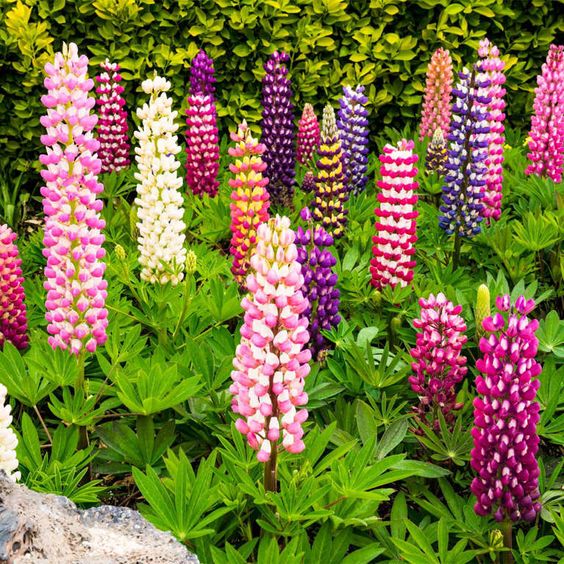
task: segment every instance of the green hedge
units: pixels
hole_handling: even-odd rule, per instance
[[[129,108],[133,108],[144,98],[139,83],[156,68],[170,79],[178,106],[184,108],[189,62],[201,46],[215,59],[218,82],[217,92],[222,130],[233,127],[233,121],[245,118],[252,124],[260,120],[260,80],[263,62],[274,49],[286,49],[291,55],[291,71],[299,109],[306,100],[315,103],[318,111],[325,100],[339,97],[341,83],[365,83],[371,107],[372,133],[383,124],[401,125],[407,119],[418,117],[427,63],[433,51],[441,45],[451,50],[456,66],[472,61],[479,40],[486,35],[499,46],[507,63],[508,110],[512,126],[528,125],[532,89],[550,43],[564,29],[563,20],[556,15],[558,0],[460,0],[456,3],[448,0],[145,0],[4,0],[0,5],[0,46],[2,50],[0,94],[0,159],[23,168],[36,157],[39,145],[43,64],[64,41],[75,41],[95,66],[108,56],[122,65]]]

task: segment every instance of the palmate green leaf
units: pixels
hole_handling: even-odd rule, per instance
[[[556,357],[564,359],[564,321],[559,318],[558,314],[554,309],[547,314],[545,319],[541,320],[536,335],[539,341],[539,348],[541,351],[554,354]]]
[[[400,419],[393,422],[386,430],[377,443],[376,452],[376,459],[381,460],[390,452],[403,441],[407,433],[408,427],[407,419]]]
[[[513,226],[516,242],[526,249],[536,252],[550,247],[559,241],[560,237],[558,221],[555,215],[549,212],[540,215],[528,211],[523,217],[523,220],[515,222]]]

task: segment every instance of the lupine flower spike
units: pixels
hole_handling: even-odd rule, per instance
[[[0,351],[6,341],[11,342],[17,349],[25,349],[28,344],[26,311],[22,272],[18,249],[15,242],[17,235],[6,225],[0,225]]]
[[[466,325],[461,315],[462,305],[455,306],[440,292],[436,297],[432,293],[428,299],[420,298],[419,303],[421,310],[421,317],[413,321],[414,328],[421,330],[417,335],[416,346],[411,350],[413,375],[408,378],[411,388],[419,397],[419,404],[413,408],[417,422],[430,426],[435,430],[439,429],[439,411],[443,414],[446,423],[450,426],[454,423],[455,411],[461,408],[462,404],[456,401],[456,385],[462,381],[467,372],[466,357],[460,352],[467,340],[465,335]]]
[[[320,140],[320,131],[319,124],[312,105],[306,102],[301,118],[298,123],[297,144],[297,149],[296,154],[298,162],[305,165],[311,162],[315,155],[319,146]]]
[[[214,96],[215,87],[212,85],[215,81],[213,64],[212,60],[202,49],[193,59],[190,71],[190,93],[188,97],[186,141],[186,181],[193,194],[200,195],[205,193],[212,197],[217,196],[219,183],[217,177],[219,166],[219,143],[216,108]]]
[[[478,289],[475,310],[475,314],[476,336],[478,339],[484,336],[483,321],[485,318],[489,317],[491,313],[490,304],[490,292],[488,286],[484,284],[481,284]]]
[[[432,140],[427,146],[426,159],[426,173],[429,174],[436,172],[438,175],[443,176],[448,172],[446,166],[448,155],[447,146],[442,129],[438,128],[434,132]]]
[[[531,119],[531,125],[528,157],[531,162],[526,169],[525,173],[549,178],[559,184],[562,180],[564,157],[564,45],[551,45],[545,62],[542,67],[542,72],[537,78],[537,88],[535,89],[534,114]]]
[[[98,83],[96,90],[99,118],[97,126],[97,137],[100,143],[98,155],[101,161],[101,172],[119,172],[130,165],[130,144],[128,136],[128,129],[126,103],[123,97],[124,88],[120,83],[123,77],[119,74],[120,66],[116,63],[112,63],[107,59],[100,66],[103,72],[95,78]]]
[[[246,436],[250,446],[258,452],[258,461],[267,462],[275,453],[281,438],[283,448],[292,453],[298,453],[304,450],[302,423],[308,418],[307,410],[299,408],[307,404],[308,397],[304,390],[304,379],[310,371],[308,363],[312,355],[305,346],[309,339],[307,328],[307,319],[301,316],[308,306],[308,302],[302,292],[303,278],[289,218],[276,216],[258,227],[257,248],[251,259],[252,270],[245,283],[250,294],[241,301],[245,311],[244,323],[241,329],[241,341],[237,348],[230,390],[233,395],[232,408],[240,417],[236,422],[237,429]]]
[[[349,193],[345,185],[342,162],[342,151],[334,111],[329,104],[324,108],[321,132],[321,142],[318,152],[320,158],[317,163],[319,171],[315,181],[315,195],[312,205],[313,209],[312,213],[314,221],[322,226],[333,238],[337,239],[343,236],[347,220],[348,209],[343,208],[349,197]]]
[[[104,279],[105,265],[102,260],[105,255],[103,247],[105,221],[99,217],[103,203],[97,196],[104,189],[97,177],[102,165],[96,154],[100,144],[92,134],[98,118],[91,112],[96,100],[88,95],[95,83],[87,76],[88,58],[83,55],[79,56],[77,46],[71,42],[55,55],[54,62],[45,64],[46,77],[44,83],[49,93],[40,98],[48,113],[39,119],[47,131],[40,139],[46,147],[46,154],[40,155],[40,162],[46,167],[40,172],[45,184],[41,189],[45,219],[43,253],[47,260],[45,275],[47,329],[50,346],[67,350],[76,355],[85,349],[91,352],[106,341],[107,313],[105,306],[107,283]]]
[[[490,101],[486,108],[488,116],[490,130],[487,137],[488,141],[487,156],[485,163],[487,168],[485,193],[484,193],[482,213],[483,217],[498,220],[501,214],[502,187],[503,177],[503,153],[505,141],[504,131],[505,107],[505,102],[504,98],[506,91],[503,86],[506,79],[503,71],[506,64],[500,59],[498,48],[486,39],[480,41],[478,54],[482,61],[482,68],[485,75],[489,80],[488,95]]]
[[[274,52],[264,66],[266,73],[262,81],[262,136],[261,141],[266,147],[263,159],[267,166],[266,173],[269,179],[268,188],[272,204],[291,206],[293,197],[296,155],[294,147],[295,135],[291,83],[288,77],[288,71],[286,64],[289,60],[289,56],[283,52]]]
[[[139,235],[138,246],[140,253],[139,261],[142,267],[140,279],[153,283],[166,283],[177,284],[183,279],[186,256],[183,214],[183,199],[180,191],[182,179],[178,174],[179,162],[175,156],[182,150],[178,144],[176,133],[179,126],[174,123],[178,112],[172,110],[172,99],[165,94],[170,88],[170,82],[155,74],[154,78],[146,80],[142,83],[142,90],[150,96],[150,100],[137,110],[137,115],[141,121],[140,129],[134,133],[139,142],[135,150],[139,172],[135,173],[135,177],[138,182],[136,199]]]
[[[310,171],[309,171],[307,172],[306,172],[303,179],[301,188],[303,192],[309,193],[314,192],[315,188],[315,178],[314,174]]]
[[[439,47],[433,54],[427,70],[426,84],[420,129],[420,141],[427,137],[432,137],[436,129],[440,128],[445,136],[448,134],[450,125],[451,115],[451,94],[453,79],[453,73],[452,62],[449,51]]]
[[[0,467],[12,481],[20,480],[20,474],[17,470],[19,465],[16,453],[16,448],[18,444],[17,438],[10,426],[12,422],[11,408],[7,401],[7,390],[5,386],[0,383]]]
[[[476,388],[479,395],[474,401],[474,427],[472,431],[474,447],[471,453],[471,466],[477,474],[471,485],[471,490],[476,497],[475,512],[483,517],[492,514],[497,521],[533,521],[541,508],[539,497],[539,467],[536,457],[539,441],[536,429],[539,418],[539,404],[534,400],[540,383],[537,377],[541,372],[541,366],[535,359],[539,343],[535,335],[539,321],[527,317],[535,305],[534,300],[528,300],[521,296],[512,305],[509,294],[496,299],[497,314],[483,320],[483,327],[488,336],[480,339],[480,347],[483,357],[477,361],[476,366],[481,373],[476,379]]]
[[[365,189],[368,179],[367,175],[368,155],[368,112],[365,106],[368,100],[364,93],[364,86],[357,86],[355,90],[349,86],[343,86],[343,95],[340,100],[340,109],[338,113],[338,127],[343,153],[343,164],[348,190],[356,195]]]
[[[415,179],[418,169],[414,166],[418,159],[417,155],[413,153],[414,141],[402,139],[396,147],[387,144],[379,158],[382,164],[380,171],[382,178],[377,182],[381,191],[378,195],[379,206],[375,211],[377,219],[375,226],[377,232],[373,239],[373,251],[374,257],[371,261],[371,284],[380,291],[386,286],[407,286],[413,278],[415,244],[417,240],[416,229],[416,219],[419,213],[414,209],[418,199],[416,192],[418,184]]]
[[[232,189],[231,200],[231,230],[232,234],[230,252],[233,258],[232,271],[237,281],[242,285],[249,270],[251,256],[255,250],[257,241],[257,230],[260,225],[268,220],[269,196],[267,189],[268,179],[262,175],[266,167],[261,157],[264,151],[264,145],[260,144],[252,135],[245,121],[238,128],[237,133],[232,133],[231,138],[235,146],[229,149],[229,154],[235,161],[229,165],[230,170],[234,177],[229,180],[229,184]]]

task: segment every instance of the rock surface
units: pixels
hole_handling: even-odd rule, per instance
[[[33,492],[22,485],[14,484],[0,470],[0,564],[15,564],[41,563],[52,564],[197,564],[199,560],[169,534],[158,530],[144,519],[138,512],[123,507],[103,506],[86,510],[78,510],[73,502],[64,497]]]

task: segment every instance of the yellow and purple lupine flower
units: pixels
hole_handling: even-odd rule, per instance
[[[419,404],[413,408],[416,421],[439,430],[439,411],[443,414],[446,422],[449,426],[453,424],[456,411],[463,406],[456,401],[456,385],[462,381],[467,372],[466,358],[462,353],[462,348],[467,341],[465,334],[466,324],[460,314],[462,310],[462,305],[455,306],[440,292],[436,297],[431,293],[428,299],[420,298],[419,303],[421,310],[421,317],[413,321],[413,326],[422,331],[417,334],[415,348],[411,349],[413,375],[408,378],[411,388],[419,396]]]
[[[447,173],[446,164],[448,156],[447,145],[442,129],[437,128],[434,133],[431,142],[428,144],[426,154],[426,173],[429,174],[435,172],[442,177]]]
[[[236,422],[237,429],[246,436],[250,446],[258,452],[257,457],[260,462],[267,462],[282,440],[282,447],[289,452],[298,453],[304,450],[302,423],[308,418],[307,410],[299,408],[307,404],[308,398],[304,390],[304,379],[309,374],[311,353],[306,347],[309,337],[307,329],[308,320],[301,315],[309,305],[302,291],[303,282],[294,233],[287,217],[276,216],[258,227],[256,251],[251,258],[251,272],[245,281],[249,294],[241,301],[245,312],[240,343],[237,347],[230,391],[233,395],[232,410],[241,417]]]
[[[552,44],[546,60],[542,67],[542,73],[537,76],[537,88],[535,89],[534,114],[531,119],[531,124],[528,159],[532,162],[526,168],[525,173],[549,178],[559,184],[562,180],[562,176],[564,160],[564,46]]]
[[[0,384],[0,470],[4,471],[10,480],[15,481],[20,480],[20,473],[17,471],[19,464],[16,451],[18,443],[17,436],[10,426],[12,422],[11,407],[7,400],[7,388],[2,384]]]
[[[358,194],[365,189],[368,179],[367,175],[368,151],[368,112],[365,106],[368,100],[364,93],[364,86],[357,86],[355,90],[349,86],[343,86],[343,95],[340,100],[339,118],[337,123],[343,152],[343,166],[348,190],[354,194]]]
[[[294,145],[295,131],[293,111],[291,83],[287,75],[288,71],[286,64],[289,60],[289,56],[284,52],[275,51],[264,65],[266,73],[262,81],[262,136],[261,141],[266,147],[263,159],[267,166],[266,173],[269,179],[268,191],[273,205],[291,205],[293,197],[295,170],[295,150]]]
[[[105,255],[103,247],[105,222],[100,216],[102,201],[96,197],[103,191],[103,185],[97,179],[102,165],[96,154],[100,144],[92,134],[98,118],[91,112],[96,100],[88,94],[95,84],[87,75],[89,58],[83,55],[79,56],[76,44],[71,43],[55,55],[54,62],[45,64],[46,77],[44,83],[49,93],[40,98],[48,113],[39,119],[47,131],[40,139],[46,147],[46,154],[40,155],[40,162],[46,167],[40,172],[46,185],[41,188],[45,218],[43,253],[47,260],[45,275],[47,329],[50,335],[49,342],[52,347],[68,350],[77,356],[84,349],[91,352],[106,341],[107,313],[105,306],[107,283],[104,279],[105,264],[102,260]]]
[[[27,320],[21,261],[16,243],[17,235],[6,225],[0,225],[0,351],[5,342],[9,342],[19,349],[24,349],[28,346],[27,325]]]
[[[213,85],[215,81],[213,63],[212,59],[206,54],[204,50],[200,50],[193,60],[190,71],[190,91],[186,113],[186,121],[188,128],[186,132],[186,182],[194,195],[208,194],[211,198],[217,195],[219,183],[217,179],[219,167],[219,143],[216,106],[214,96],[215,87]]]
[[[304,107],[302,115],[298,123],[297,142],[297,147],[296,154],[298,162],[304,165],[310,163],[314,157],[319,146],[320,138],[320,131],[319,124],[312,105],[307,102]]]
[[[127,112],[125,106],[126,102],[122,95],[125,88],[120,84],[122,77],[119,72],[120,66],[116,63],[112,63],[107,59],[100,65],[102,72],[96,78],[98,85],[96,89],[99,119],[96,130],[98,140],[100,144],[98,155],[101,161],[101,173],[118,172],[128,167],[130,163],[130,145],[128,134]]]
[[[427,70],[426,84],[420,129],[420,141],[427,137],[431,138],[437,128],[440,128],[445,136],[448,134],[451,120],[451,94],[453,79],[453,73],[452,62],[449,51],[439,47],[433,54]]]
[[[386,145],[379,158],[382,164],[380,171],[382,179],[377,182],[381,192],[377,195],[379,207],[374,210],[378,220],[375,225],[377,233],[373,238],[373,253],[374,257],[371,261],[371,284],[379,290],[387,286],[394,287],[399,284],[403,288],[413,280],[413,270],[416,264],[414,260],[418,211],[414,210],[418,199],[416,192],[419,183],[415,180],[418,170],[415,165],[419,157],[413,153],[414,141],[402,139],[397,146]]]
[[[270,203],[267,189],[268,179],[262,175],[266,167],[261,157],[264,151],[264,145],[260,144],[253,136],[245,121],[239,125],[237,133],[231,133],[231,139],[235,144],[234,148],[229,148],[229,155],[234,158],[234,162],[229,165],[230,170],[234,177],[229,180],[229,185],[232,189],[230,206],[231,212],[231,230],[232,234],[230,252],[233,258],[232,272],[239,283],[243,284],[249,270],[251,256],[256,247],[258,226],[269,220],[268,208]]]
[[[474,427],[472,431],[474,447],[471,453],[471,466],[477,474],[471,485],[471,491],[476,497],[475,512],[483,517],[492,514],[497,521],[533,521],[541,508],[538,483],[539,469],[536,457],[539,441],[536,429],[539,418],[539,405],[535,400],[540,383],[537,377],[541,372],[541,366],[535,359],[539,343],[534,333],[538,327],[538,321],[527,317],[535,305],[534,300],[528,300],[521,296],[512,305],[509,294],[496,299],[497,314],[484,319],[483,328],[488,336],[480,339],[480,347],[483,357],[477,361],[476,366],[481,373],[476,379],[476,386],[479,396],[474,401]]]

